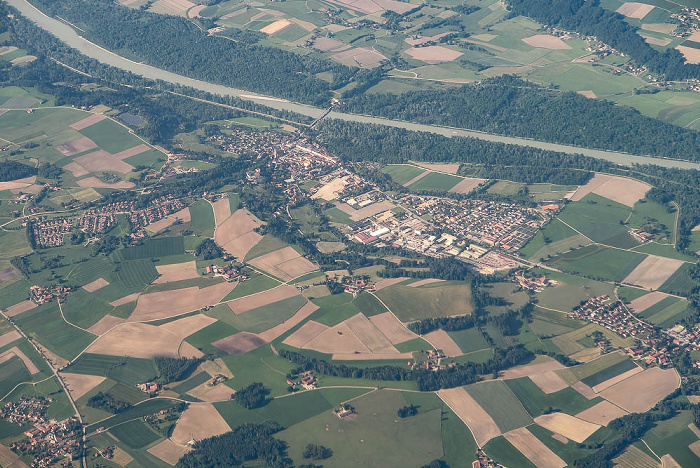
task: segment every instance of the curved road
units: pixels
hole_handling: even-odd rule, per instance
[[[153,80],[162,80],[170,83],[189,87],[215,94],[236,97],[280,110],[287,110],[315,118],[322,116],[327,110],[319,108],[190,78],[141,63],[132,61],[99,46],[78,35],[74,29],[58,20],[47,16],[25,0],[4,0],[38,25],[80,52],[105,64],[116,67]],[[341,112],[331,111],[327,117],[347,121],[376,124],[416,131],[428,132],[450,137],[455,136],[473,137],[484,140],[526,146],[572,154],[581,154],[623,165],[640,164],[653,164],[684,169],[700,169],[700,163],[660,158],[631,155],[626,153],[591,149],[515,137],[510,137],[471,130],[421,124]]]

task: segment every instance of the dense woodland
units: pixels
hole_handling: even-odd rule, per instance
[[[193,449],[181,458],[177,466],[183,468],[223,468],[243,466],[266,466],[272,468],[293,467],[291,460],[286,457],[287,444],[283,441],[271,437],[284,428],[277,423],[268,421],[259,424],[253,423],[247,423],[234,427],[231,431],[222,435],[198,441],[194,444]]]
[[[542,87],[513,76],[505,76],[445,90],[407,92],[397,96],[385,94],[359,95],[347,101],[345,107],[348,111],[428,124],[436,124],[477,130],[511,136],[517,136],[565,144],[625,152],[636,154],[695,160],[700,160],[700,133],[644,116],[630,107],[616,105],[612,102],[587,98],[573,92],[561,92]]]
[[[679,51],[673,48],[669,48],[662,52],[655,49],[636,32],[637,28],[626,22],[624,16],[612,11],[604,9],[597,0],[508,0],[508,5],[514,14],[527,16],[541,23],[595,37],[601,41],[628,55],[641,66],[645,64],[653,71],[664,74],[669,80],[683,80],[693,78],[700,78],[700,65],[685,63],[685,59]]]
[[[199,364],[202,359],[194,358],[174,358],[159,356],[154,358],[154,361],[158,369],[159,373],[158,381],[162,383],[169,383],[183,380],[189,377]]]
[[[0,182],[10,181],[27,177],[37,174],[37,169],[27,165],[13,161],[4,161],[0,163]]]
[[[52,16],[58,15],[81,28],[85,37],[106,48],[151,65],[194,78],[256,92],[266,93],[307,103],[322,105],[329,101],[331,87],[341,87],[353,79],[358,70],[322,60],[305,57],[276,48],[259,46],[209,35],[195,24],[180,17],[156,14],[121,6],[111,0],[31,0],[39,9]],[[314,76],[322,72],[333,72],[333,84]]]

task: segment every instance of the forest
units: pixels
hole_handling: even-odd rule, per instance
[[[669,48],[662,52],[653,48],[636,32],[637,28],[626,22],[624,16],[601,7],[598,0],[589,1],[583,0],[508,0],[508,5],[514,14],[526,16],[544,24],[592,36],[629,56],[640,65],[646,65],[653,71],[663,74],[670,80],[700,79],[700,65],[685,63],[685,59],[679,51],[673,48]]]
[[[700,160],[700,133],[644,116],[634,109],[607,101],[587,98],[573,92],[563,92],[540,86],[509,75],[449,89],[407,92],[400,95],[376,94],[355,96],[343,106],[346,111],[427,124],[435,124],[586,147],[645,155],[694,160]]]
[[[342,87],[352,79],[358,70],[327,61],[305,57],[279,49],[230,40],[226,38],[209,35],[193,23],[183,18],[156,14],[121,6],[111,0],[32,0],[33,4],[50,16],[59,16],[80,27],[85,37],[108,49],[145,63],[190,77],[246,90],[269,94],[311,104],[324,105],[329,101],[331,88]],[[322,72],[333,72],[333,84],[314,76]]]
[[[27,165],[13,161],[4,161],[0,163],[0,182],[11,181],[31,176],[37,174],[37,169]]]
[[[162,383],[169,383],[183,380],[189,377],[202,360],[198,358],[174,358],[159,356],[154,358],[154,361],[158,369],[159,373],[158,381]]]

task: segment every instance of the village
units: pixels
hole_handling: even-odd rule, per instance
[[[21,426],[34,425],[32,429],[27,429],[24,433],[25,438],[10,444],[10,449],[19,455],[30,454],[34,457],[31,467],[47,467],[52,466],[62,459],[76,460],[80,457],[81,449],[80,439],[82,435],[79,424],[76,418],[72,417],[62,421],[57,421],[46,416],[47,409],[54,400],[50,398],[21,396],[16,403],[10,402],[5,404],[0,412],[0,417],[10,423]]]

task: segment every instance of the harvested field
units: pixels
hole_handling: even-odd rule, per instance
[[[595,393],[600,393],[606,389],[635,375],[643,371],[642,367],[635,366],[634,368],[594,386],[592,388]]]
[[[180,319],[160,326],[156,326],[140,323],[124,323],[98,338],[87,348],[89,353],[117,356],[125,356],[145,358],[150,358],[157,356],[179,357],[185,354],[189,355],[193,354],[191,345],[181,347],[181,343],[186,337],[215,322],[217,320],[201,314]],[[201,351],[195,354],[202,356]]]
[[[395,278],[391,278],[383,279],[375,283],[375,291],[379,291],[380,290],[388,287],[400,282],[404,281],[409,278],[405,277],[399,277]]]
[[[128,320],[131,322],[156,320],[175,316],[217,304],[229,293],[234,289],[236,283],[224,282],[204,288],[192,287],[141,295],[138,299],[136,308]]]
[[[596,173],[592,179],[586,184],[578,188],[571,198],[571,201],[578,201],[591,192],[601,196],[625,205],[631,207],[638,201],[644,197],[646,193],[651,187],[647,184],[636,180],[620,177]]]
[[[453,61],[463,55],[462,53],[443,46],[425,46],[427,47],[412,48],[407,50],[406,53],[413,58],[431,64],[435,64]]]
[[[298,348],[303,348],[305,345],[325,331],[330,328],[327,326],[311,320],[305,324],[283,341],[284,344]]]
[[[251,215],[245,210],[239,209],[220,224],[215,210],[215,217],[217,225],[214,238],[217,244],[230,254],[240,259],[244,258],[248,251],[263,237],[252,230],[260,226]],[[224,211],[220,209],[222,216]]]
[[[22,313],[37,307],[37,306],[32,300],[27,300],[11,306],[5,310],[5,315],[8,317],[14,317]]]
[[[339,203],[335,206],[340,210],[349,215],[352,221],[358,221],[363,219],[395,208],[394,204],[387,200],[385,200],[380,202],[374,203],[358,210],[356,210],[350,206],[344,203]]]
[[[314,41],[313,48],[314,48],[323,52],[336,51],[344,50],[348,48],[348,45],[338,40],[326,37],[319,37]]]
[[[0,269],[0,285],[1,285],[19,276],[20,276],[20,272],[12,267],[9,267],[4,269]]]
[[[280,324],[266,331],[259,334],[260,338],[267,342],[270,342],[276,339],[303,321],[319,308],[317,305],[311,302],[307,302],[304,306],[295,313],[292,317]]]
[[[160,275],[154,282],[155,284],[159,284],[184,280],[199,277],[196,262],[194,261],[165,265],[160,265],[156,266],[156,269]]]
[[[553,432],[560,434],[569,439],[577,442],[582,443],[602,426],[591,423],[567,414],[558,412],[545,415],[539,416],[534,419],[535,423]]]
[[[341,323],[322,332],[303,346],[303,349],[309,349],[328,354],[347,354],[352,353],[371,354],[371,350],[366,346],[345,322]]]
[[[331,58],[346,65],[363,67],[364,68],[372,68],[378,66],[386,57],[376,51],[360,47],[356,48],[352,48],[332,55]]]
[[[657,289],[685,263],[683,261],[664,257],[660,257],[653,255],[649,255],[622,281],[625,283],[636,285],[649,289]]]
[[[287,285],[280,285],[274,288],[227,302],[227,304],[234,314],[240,314],[250,310],[299,295],[299,291],[295,287]]]
[[[256,334],[247,332],[240,332],[212,343],[212,345],[222,350],[228,354],[244,354],[266,344],[265,340],[261,338]]]
[[[424,285],[431,284],[439,282],[443,282],[444,280],[432,278],[427,278],[429,279],[425,279],[417,281],[413,283],[408,284],[409,287],[419,287]]]
[[[405,188],[412,184],[425,177],[431,173],[431,171],[426,171],[421,173],[409,180],[402,184]]]
[[[452,164],[446,163],[434,163],[418,162],[413,163],[417,166],[431,170],[448,173],[456,175],[459,169],[460,165],[459,163]],[[410,40],[407,37],[406,41]]]
[[[602,401],[592,407],[577,414],[576,417],[582,419],[591,423],[606,426],[613,420],[628,414],[628,412],[618,407],[607,401]]]
[[[85,285],[81,287],[88,292],[93,292],[98,290],[110,284],[103,278],[99,278]]]
[[[19,456],[9,448],[1,444],[0,445],[0,461],[3,467],[12,468],[29,468],[29,465],[20,460]]]
[[[567,50],[572,48],[567,44],[560,38],[555,36],[545,35],[534,35],[521,40],[532,47],[543,48],[553,50]]]
[[[85,374],[61,373],[60,375],[64,382],[65,382],[73,400],[76,400],[107,379],[102,376],[89,375]]]
[[[21,189],[29,186],[33,184],[36,180],[36,176],[32,176],[26,178],[14,180],[15,181],[10,181],[0,182],[0,190],[12,190]]]
[[[505,379],[511,379],[534,375],[565,368],[564,366],[557,361],[546,356],[539,356],[535,363],[514,367],[501,372],[500,378]]]
[[[405,353],[374,353],[367,355],[368,354],[344,353],[334,353],[331,360],[338,361],[357,361],[380,360],[413,360],[413,355],[410,351]]]
[[[624,468],[661,468],[661,464],[655,459],[640,449],[633,445],[630,445],[622,454],[613,460],[615,467]]]
[[[97,150],[76,158],[74,161],[75,162],[90,172],[98,172],[102,171],[111,172],[118,172],[124,174],[131,172],[135,167],[125,162],[104,150]]]
[[[174,429],[171,438],[175,443],[183,445],[193,439],[200,440],[222,434],[232,430],[211,403],[190,403],[189,407],[183,412]]]
[[[530,461],[539,468],[562,468],[568,465],[560,457],[553,452],[530,432],[525,428],[519,428],[504,434],[505,438]]]
[[[140,144],[122,151],[115,154],[114,153],[114,157],[121,160],[137,155],[150,150],[151,149],[148,145],[144,144]]]
[[[344,177],[336,178],[323,186],[315,193],[311,196],[312,199],[316,199],[320,198],[327,201],[330,201],[336,198],[338,193],[344,189],[347,184],[347,180],[349,176]]]
[[[626,2],[615,11],[618,13],[629,18],[643,19],[646,15],[654,9],[653,5],[646,4],[634,2]]]
[[[642,30],[646,30],[659,33],[666,34],[670,34],[677,28],[677,24],[667,23],[645,23],[641,25]],[[696,32],[687,39],[692,41],[696,41],[700,40],[700,35]]]
[[[386,312],[370,317],[369,319],[384,335],[394,345],[413,339],[418,336],[409,330],[390,312]]]
[[[489,415],[467,392],[463,387],[456,387],[456,388],[439,390],[437,394],[468,427],[475,439],[480,448],[491,439],[502,434],[497,425]]]
[[[63,169],[71,172],[75,178],[83,177],[91,172],[76,162],[72,162],[62,167]]]
[[[434,347],[443,351],[446,356],[450,357],[462,355],[463,353],[459,347],[449,335],[442,328],[423,335],[423,338]]]
[[[170,465],[175,466],[181,457],[191,449],[187,446],[177,444],[170,439],[166,439],[147,450],[149,453]]]
[[[4,362],[10,357],[14,355],[15,356],[22,360],[29,373],[33,375],[39,372],[39,370],[36,366],[19,348],[15,346],[3,352],[0,356],[0,362]]]
[[[69,125],[72,129],[79,131],[90,126],[107,118],[104,114],[92,114],[87,117]]]
[[[664,468],[683,468],[673,457],[671,454],[666,454],[662,456],[661,457],[661,466]]]
[[[365,315],[360,313],[344,321],[354,333],[365,345],[372,353],[389,354],[398,352],[387,338],[381,332]]]
[[[2,335],[0,335],[0,347],[3,347],[21,338],[21,334],[17,331],[16,330],[12,330]]]
[[[212,204],[213,209],[214,213],[215,221],[217,227],[221,225],[231,214],[230,202],[227,196],[218,200]]]
[[[174,224],[178,220],[185,222],[191,222],[191,215],[190,211],[188,207],[187,207],[175,213],[173,213],[159,220],[148,225],[145,229],[151,233],[156,233]]]
[[[78,180],[77,183],[80,187],[107,188],[120,189],[126,189],[133,188],[135,185],[131,182],[124,181],[120,181],[115,183],[110,183],[104,182],[100,180],[96,177],[92,176],[84,179]]]
[[[597,397],[596,393],[592,389],[592,388],[582,382],[578,381],[570,386],[589,400]]]
[[[475,178],[465,178],[456,185],[449,190],[449,192],[458,193],[468,193],[477,188],[487,179]]]
[[[680,385],[680,379],[675,369],[664,370],[657,367],[653,367],[645,370],[601,392],[600,396],[614,404],[630,412],[646,412]]]
[[[210,387],[205,383],[189,392],[187,393],[203,401],[211,403],[230,400],[234,390],[223,384],[216,385],[215,387]]]
[[[544,393],[548,394],[557,392],[568,387],[567,383],[553,371],[531,375],[530,378]]]
[[[82,137],[63,144],[54,148],[65,156],[73,156],[80,153],[97,148],[98,146],[95,142],[90,139],[86,137]]]
[[[671,39],[662,39],[650,36],[643,36],[645,41],[649,44],[657,45],[661,46],[665,46],[671,43]]]
[[[285,248],[263,255],[252,260],[248,263],[263,270],[284,281],[288,281],[318,269],[315,265],[301,255],[291,247],[285,247]]]
[[[594,99],[598,97],[597,96],[592,90],[585,90],[583,91],[578,91],[578,95],[579,94],[590,99]]]
[[[99,336],[107,332],[116,326],[121,324],[121,323],[125,322],[125,319],[116,317],[110,315],[106,315],[96,323],[89,328],[88,329],[89,332]]]
[[[117,307],[137,300],[140,295],[140,293],[134,293],[129,295],[128,295],[114,301],[110,302],[110,305]]]
[[[266,26],[259,30],[261,32],[270,35],[280,31],[288,26],[293,23],[286,19],[280,19]]]
[[[656,291],[644,295],[636,299],[632,300],[629,306],[635,313],[640,313],[644,311],[669,296],[667,294],[660,292]]]

